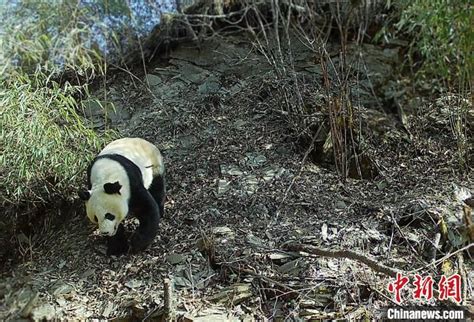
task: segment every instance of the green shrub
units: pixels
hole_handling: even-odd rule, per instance
[[[2,108],[0,120],[0,143],[2,150],[0,161],[4,178],[2,178],[3,202],[39,202],[70,192],[77,178],[77,172],[86,168],[86,163],[92,156],[91,152],[97,151],[101,143],[96,133],[87,127],[84,121],[76,112],[77,103],[74,97],[81,88],[67,83],[61,86],[54,82],[41,86],[35,82],[26,77],[12,81],[9,87],[0,91],[0,104]]]
[[[473,46],[474,38],[473,18],[474,6],[471,0],[403,0],[395,3],[396,13],[400,16],[395,28],[401,36],[410,39],[407,64],[415,73],[414,84],[419,85],[417,88],[431,92],[436,97],[449,101],[451,131],[456,145],[456,156],[461,166],[468,166],[471,161],[471,155],[470,132],[472,128],[469,124],[469,110],[471,105],[465,103],[472,94],[472,82],[474,63],[474,50]],[[383,33],[390,28],[384,28]],[[438,104],[432,104],[434,109]]]
[[[399,3],[400,7],[401,17],[397,25],[398,29],[409,34],[412,38],[411,47],[412,52],[419,52],[423,58],[423,65],[420,71],[422,75],[445,81],[449,89],[462,90],[469,88],[473,70],[473,54],[474,28],[472,27],[474,6],[470,0],[404,0]]]
[[[107,136],[107,133],[100,136],[85,125],[87,121],[78,114],[80,104],[79,97],[87,97],[88,93],[87,84],[90,79],[105,73],[105,63],[96,46],[90,44],[91,28],[85,21],[94,17],[83,8],[78,7],[77,2],[65,1],[24,1],[14,6],[0,6],[0,16],[2,23],[0,38],[0,177],[0,205],[11,205],[39,203],[70,197],[72,188],[77,187],[78,177],[82,179],[86,164],[92,157]],[[72,85],[66,79],[73,79],[76,85]]]

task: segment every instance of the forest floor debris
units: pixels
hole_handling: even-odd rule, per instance
[[[126,74],[116,75],[97,95],[107,91],[107,96],[118,108],[112,121],[123,136],[139,136],[156,143],[163,152],[167,168],[168,195],[159,235],[149,249],[142,253],[115,258],[105,256],[105,242],[93,234],[82,209],[70,209],[76,216],[58,229],[30,239],[21,263],[2,272],[0,319],[23,317],[73,319],[101,318],[156,319],[165,314],[164,279],[173,282],[174,314],[186,321],[235,319],[334,318],[376,318],[378,310],[393,304],[392,296],[386,290],[391,278],[349,256],[308,256],[304,245],[332,250],[349,250],[387,267],[408,271],[418,268],[435,277],[439,272],[427,265],[436,253],[447,251],[433,244],[440,219],[462,223],[462,202],[453,198],[455,185],[474,192],[471,175],[459,169],[452,137],[442,109],[423,114],[423,104],[410,107],[402,125],[379,105],[379,101],[368,92],[360,96],[371,120],[378,120],[372,141],[372,155],[381,171],[377,177],[369,180],[348,179],[343,185],[335,172],[303,159],[305,153],[275,104],[278,88],[271,67],[243,41],[211,41],[199,49],[181,46],[150,68],[138,90]],[[465,305],[472,307],[474,273],[471,258],[465,257],[462,265],[454,256],[445,260],[443,274],[465,271]],[[392,52],[369,46],[372,53],[366,62],[377,71],[377,82],[384,84],[391,68],[385,60],[394,58]],[[320,77],[310,67],[312,57],[296,59],[302,72],[311,77]],[[407,292],[403,294],[406,305],[417,303]],[[94,126],[100,127],[105,124],[92,119]],[[410,136],[402,127],[411,128]],[[123,122],[116,122],[122,112]]]

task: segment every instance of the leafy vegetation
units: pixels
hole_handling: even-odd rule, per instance
[[[457,159],[464,166],[470,164],[472,144],[469,139],[471,129],[468,120],[468,114],[472,106],[469,99],[472,92],[472,80],[474,68],[473,44],[474,38],[474,31],[472,27],[474,6],[470,0],[438,0],[434,1],[426,0],[417,0],[411,1],[405,0],[398,3],[399,7],[400,18],[396,26],[399,32],[406,33],[411,40],[409,47],[409,66],[415,69],[418,79],[422,81],[423,87],[434,93],[441,93],[441,99],[450,101],[449,106],[449,115],[450,129],[455,140]],[[432,108],[437,108],[435,103]]]
[[[87,83],[92,78],[105,73],[105,63],[98,51],[88,44],[92,30],[89,24],[84,23],[85,19],[91,19],[86,10],[71,2],[30,2],[24,1],[12,6],[2,6],[0,16],[3,21],[0,38],[0,64],[1,68],[0,85],[0,113],[1,178],[1,204],[36,203],[66,197],[77,182],[77,173],[84,169],[86,162],[103,142],[95,132],[88,128],[86,122],[80,115],[80,97],[88,96]],[[63,75],[70,75],[78,85],[72,85]]]
[[[405,0],[400,3],[401,18],[397,25],[399,30],[409,33],[412,37],[411,46],[411,57],[416,51],[423,56],[423,64],[420,70],[421,74],[428,77],[434,76],[436,80],[443,80],[448,90],[467,89],[473,72],[473,49],[474,31],[472,27],[473,17],[473,9],[472,1],[466,0],[457,1],[453,0],[438,0],[434,1],[428,0],[419,0],[409,1]]]
[[[76,173],[85,167],[85,163],[91,155],[91,151],[96,150],[100,144],[100,140],[94,132],[86,126],[83,119],[76,112],[78,104],[74,96],[81,90],[81,86],[74,86],[67,84],[61,86],[55,82],[33,81],[27,76],[15,79],[0,93],[0,101],[2,106],[1,127],[2,152],[1,161],[2,166],[5,170],[5,176],[2,180],[5,192],[3,196],[10,202],[27,201],[34,202],[56,197],[55,192],[68,191],[76,179]]]

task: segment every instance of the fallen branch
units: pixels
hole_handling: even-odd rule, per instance
[[[377,263],[376,261],[358,253],[352,251],[344,250],[332,251],[318,248],[317,246],[295,243],[288,243],[284,247],[290,251],[294,251],[305,252],[314,255],[336,258],[345,258],[358,261],[365,264],[375,271],[381,273],[390,277],[395,278],[398,272],[404,276],[409,275],[422,269],[418,269],[410,271],[405,271],[393,268]],[[437,261],[446,259],[473,246],[473,244],[469,245],[450,254]],[[459,304],[450,299],[443,300],[453,306],[459,306]],[[435,297],[439,297],[439,292],[437,289],[433,289],[433,294]],[[431,266],[430,264],[425,267]]]
[[[169,278],[165,278],[163,282],[164,286],[164,301],[165,317],[165,321],[176,321],[176,314],[173,287],[172,279],[171,281]]]
[[[392,277],[396,277],[396,273],[407,274],[404,271],[396,269],[380,264],[376,261],[356,252],[345,250],[340,250],[334,251],[322,249],[316,247],[312,245],[308,245],[295,243],[288,243],[285,248],[290,251],[296,251],[305,252],[314,255],[336,258],[345,258],[358,261],[365,264],[375,271],[386,275]]]
[[[474,247],[474,243],[471,243],[466,246],[459,249],[451,253],[450,253],[439,259],[434,262],[428,264],[419,268],[410,271],[407,273],[415,273],[427,268],[432,265],[434,266],[442,262],[459,253],[472,248]]]
[[[141,320],[142,322],[150,320],[165,321],[177,321],[176,304],[174,289],[173,280],[169,278],[164,278],[163,283],[163,302],[164,302],[163,306],[150,310]]]

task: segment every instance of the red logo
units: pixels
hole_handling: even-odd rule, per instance
[[[443,300],[452,299],[458,303],[461,303],[461,278],[459,274],[455,274],[449,277],[442,276],[438,283],[439,293],[438,299]],[[414,274],[415,280],[413,283],[415,289],[412,295],[414,299],[420,300],[423,298],[428,301],[433,298],[433,286],[434,282],[432,276],[423,277],[417,274]],[[400,304],[401,302],[401,291],[409,281],[409,277],[404,276],[398,272],[395,281],[389,283],[387,288],[389,292],[395,294],[395,301]]]
[[[415,274],[415,278],[416,280],[412,283],[414,284],[416,288],[414,293],[413,294],[414,299],[421,299],[421,297],[423,297],[427,300],[431,300],[433,296],[433,280],[431,276],[429,276],[423,279],[421,275]]]
[[[409,278],[408,277],[404,277],[400,274],[402,273],[397,273],[395,282],[389,284],[388,287],[388,291],[391,293],[395,293],[395,300],[397,303],[401,303],[401,295],[400,293],[403,287],[409,282]]]
[[[451,298],[458,303],[462,302],[461,301],[461,278],[459,274],[455,274],[447,278],[443,275],[440,280],[438,284],[439,290],[439,300],[443,300]]]

